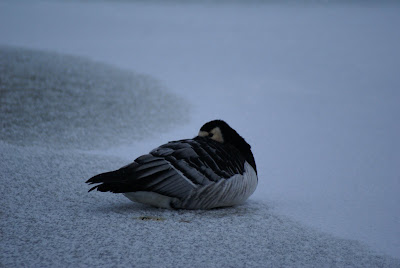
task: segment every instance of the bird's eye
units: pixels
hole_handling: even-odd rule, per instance
[[[213,137],[214,133],[212,133],[210,132],[208,136],[211,138]]]

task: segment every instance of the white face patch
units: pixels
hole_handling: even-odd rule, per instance
[[[198,136],[202,137],[206,137],[210,134],[206,131],[199,131]]]
[[[215,128],[211,130],[211,132],[213,135],[211,138],[216,141],[221,143],[225,142],[224,141],[222,134],[222,133],[219,127],[215,127]]]
[[[224,141],[222,134],[222,133],[219,127],[215,127],[215,128],[210,131],[211,132],[204,131],[199,131],[198,136],[203,137],[204,137],[210,136],[210,132],[212,135],[210,138],[218,142],[223,143]]]

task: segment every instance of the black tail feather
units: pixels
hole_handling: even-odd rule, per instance
[[[133,191],[133,185],[131,185],[127,182],[134,176],[134,167],[130,165],[122,168],[114,171],[102,173],[95,176],[86,181],[89,185],[98,184],[87,191],[90,192],[97,189],[98,191],[105,192],[109,192],[120,193]]]
[[[104,183],[108,183],[120,181],[125,179],[124,176],[126,172],[121,172],[121,170],[114,170],[116,171],[107,172],[99,174],[89,179],[89,180],[85,182],[89,184]]]

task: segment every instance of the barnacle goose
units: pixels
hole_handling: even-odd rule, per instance
[[[183,209],[206,209],[231,206],[243,203],[255,190],[258,182],[256,165],[250,146],[238,133],[222,120],[214,120],[203,125],[195,138],[169,142],[153,150],[148,154],[139,157],[132,163],[117,170],[100,174],[88,179],[87,184],[98,184],[88,191],[96,190],[103,192],[122,193],[132,201],[148,204],[157,207]]]

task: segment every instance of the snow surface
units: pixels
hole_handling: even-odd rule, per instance
[[[130,139],[139,140],[158,132],[167,130],[169,125],[177,122],[181,124],[188,120],[187,112],[189,107],[180,101],[177,97],[167,93],[162,88],[159,82],[149,76],[139,75],[117,69],[114,67],[70,56],[64,56],[53,53],[43,53],[7,47],[0,48],[0,75],[1,105],[0,109],[1,135],[3,140],[21,145],[28,144],[37,144],[43,146],[53,146],[88,148],[108,147]],[[179,108],[164,112],[172,105]]]
[[[125,267],[261,267],[399,267],[400,261],[374,254],[358,242],[339,238],[318,232],[274,213],[266,202],[250,200],[246,205],[233,208],[204,211],[173,211],[148,207],[133,203],[120,195],[89,195],[82,185],[82,178],[89,176],[102,168],[107,169],[119,164],[121,160],[109,157],[101,157],[73,152],[44,150],[39,147],[23,147],[2,143],[0,168],[3,174],[7,172],[10,176],[6,177],[2,176],[2,180],[7,182],[7,193],[2,186],[1,193],[6,202],[2,201],[2,220],[0,224],[2,232],[0,263],[6,267],[108,267],[112,266]]]
[[[61,80],[61,94],[53,98],[56,102],[37,111],[32,107],[27,111],[39,116],[33,121],[21,110],[33,96],[11,91],[14,102],[1,92],[2,127],[0,137],[1,219],[0,266],[108,266],[112,265],[167,266],[275,266],[400,267],[400,140],[400,79],[398,72],[400,65],[400,31],[400,8],[396,6],[374,7],[350,6],[298,6],[228,4],[146,4],[138,2],[59,2],[0,2],[0,44],[66,53],[108,63],[126,70],[148,74],[144,88],[149,87],[148,95],[139,93],[144,87],[135,87],[133,94],[117,78],[140,80],[142,76],[74,57],[56,56],[37,51],[20,49],[20,55],[36,55],[28,64],[29,72],[9,72],[1,77],[1,87],[8,76],[18,73],[26,84],[33,80],[29,73],[47,77],[35,67],[45,61],[54,67],[54,76]],[[132,203],[122,196],[100,193],[87,194],[83,181],[96,173],[118,168],[166,141],[194,136],[203,123],[216,117],[226,120],[252,145],[260,177],[256,192],[245,205],[234,208],[198,212],[159,210]],[[117,86],[118,94],[111,94],[113,102],[124,104],[135,94],[155,105],[128,109],[118,117],[103,109],[108,87],[100,87],[101,97],[89,86],[96,102],[92,112],[101,114],[107,124],[94,124],[80,105],[65,106],[65,93],[80,103],[84,97],[73,85],[77,77],[87,89],[85,74],[79,75],[81,64],[94,67],[81,69],[95,78],[94,83],[102,76],[109,85]],[[143,113],[138,128],[119,124],[137,113]],[[45,87],[41,104],[54,95],[51,87]],[[2,47],[1,67],[11,62],[3,60],[5,49],[8,55],[15,49]],[[58,142],[55,136],[71,128],[74,136],[63,134]],[[38,124],[48,124],[49,130],[41,133]],[[78,71],[72,76],[65,72],[65,67]],[[57,117],[50,125],[47,111]],[[83,113],[82,121],[74,121],[78,113]],[[72,111],[67,119],[63,116],[69,107]],[[178,96],[173,98],[161,84]],[[86,124],[94,137],[87,136]],[[121,127],[119,132],[106,126]],[[166,100],[156,98],[165,93]],[[56,60],[65,57],[65,64]],[[188,114],[187,103],[192,106]]]

